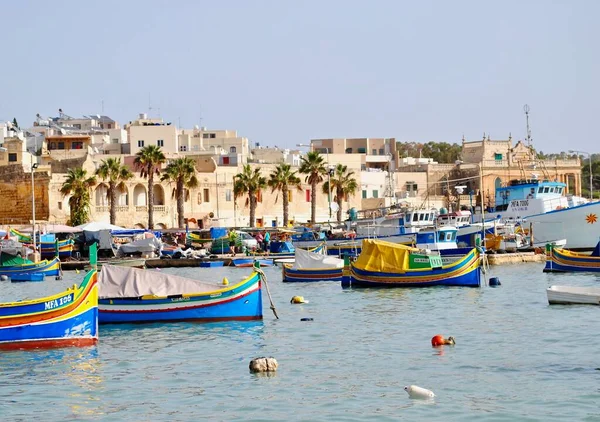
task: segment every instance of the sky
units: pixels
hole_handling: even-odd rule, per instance
[[[20,1],[2,3],[3,63],[0,67],[0,121],[16,117],[21,127],[31,126],[37,112],[44,116],[57,116],[59,107],[68,115],[106,114],[124,124],[145,112],[189,129],[196,125],[214,129],[231,129],[261,145],[291,148],[316,138],[347,137],[394,137],[400,141],[433,141],[456,142],[481,139],[484,133],[494,139],[522,139],[527,135],[523,105],[528,104],[535,148],[546,153],[573,150],[600,152],[600,136],[595,123],[599,120],[600,32],[600,1],[537,0],[501,1],[302,0],[136,1]]]

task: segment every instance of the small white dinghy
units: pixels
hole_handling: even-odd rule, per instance
[[[585,287],[563,286],[552,286],[546,290],[549,304],[587,304],[600,305],[600,288],[596,287]]]

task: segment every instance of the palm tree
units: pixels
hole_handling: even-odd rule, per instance
[[[176,183],[171,195],[177,199],[177,204],[178,224],[179,228],[183,228],[185,225],[184,212],[184,203],[189,197],[189,189],[194,188],[198,186],[198,180],[196,176],[195,161],[188,157],[183,158],[178,158],[170,162],[164,170],[160,180]]]
[[[120,158],[109,158],[106,160],[102,160],[100,165],[96,171],[96,175],[104,181],[108,180],[108,190],[107,194],[110,202],[110,223],[114,225],[116,220],[117,192],[123,192],[125,189],[125,181],[133,178],[133,174],[126,166],[122,164]]]
[[[141,177],[148,178],[148,228],[153,230],[154,226],[153,216],[154,208],[154,193],[153,189],[154,185],[154,174],[160,174],[160,166],[166,162],[166,158],[159,146],[150,145],[141,149],[136,155],[134,162],[135,167],[139,169]]]
[[[337,164],[329,181],[326,181],[323,186],[323,192],[329,195],[330,183],[331,185],[331,190],[335,190],[335,195],[334,200],[338,203],[337,218],[339,224],[342,220],[342,203],[345,198],[356,193],[358,186],[356,179],[353,177],[354,173],[353,171],[348,171],[347,165]]]
[[[74,226],[80,225],[86,223],[89,219],[89,210],[91,198],[90,190],[96,183],[95,176],[87,177],[87,171],[81,168],[68,169],[67,178],[60,188],[60,192],[63,196],[72,195],[69,199],[70,215],[70,224]]]
[[[311,185],[311,222],[313,225],[316,221],[316,208],[317,188],[317,184],[323,182],[323,175],[327,174],[327,170],[322,155],[317,151],[309,151],[306,156],[301,158],[300,173],[307,175],[305,181]]]
[[[270,175],[270,178],[267,183],[271,188],[272,193],[277,190],[281,192],[283,199],[283,226],[287,227],[288,223],[289,205],[289,188],[295,188],[300,191],[302,190],[301,181],[296,175],[296,171],[291,171],[291,166],[288,164],[279,164]],[[276,203],[278,199],[278,195],[276,196]]]
[[[255,214],[257,203],[257,196],[267,185],[266,178],[261,176],[260,171],[258,167],[253,170],[247,163],[243,168],[243,171],[234,176],[234,200],[246,194],[248,195],[245,205],[250,207],[250,227],[254,227],[255,223]]]

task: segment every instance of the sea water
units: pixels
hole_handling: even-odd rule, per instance
[[[264,320],[256,322],[185,323],[101,326],[98,346],[34,351],[0,352],[0,416],[7,421],[107,420],[112,421],[247,421],[360,421],[373,420],[482,421],[543,421],[600,420],[600,306],[548,306],[545,289],[552,284],[600,286],[600,276],[592,274],[542,274],[543,264],[520,264],[492,268],[485,278],[499,277],[502,285],[496,288],[343,289],[335,282],[282,284],[280,268],[265,268],[268,283],[280,320],[273,317],[265,291],[264,297]],[[43,283],[0,283],[0,300],[5,301],[53,294],[83,279],[84,273],[69,272],[59,282],[50,277]],[[247,268],[181,268],[162,271],[200,279],[229,279],[231,284],[251,271]],[[249,373],[248,361],[259,356],[274,356],[280,365],[276,374],[258,375]],[[402,388],[412,384],[434,391],[435,399],[430,401],[411,400]],[[436,334],[455,337],[457,345],[432,348],[429,340]],[[289,304],[293,295],[303,295],[309,304]]]

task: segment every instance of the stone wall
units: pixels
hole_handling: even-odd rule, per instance
[[[15,224],[27,224],[31,222],[32,218],[32,204],[31,173],[24,172],[21,165],[0,166],[0,169],[0,207],[0,224],[6,225]],[[48,202],[48,189],[50,177],[47,172],[42,171],[35,173],[34,185],[35,195],[35,208],[36,220],[47,220],[49,215]]]

